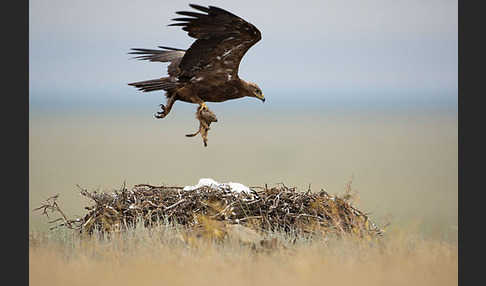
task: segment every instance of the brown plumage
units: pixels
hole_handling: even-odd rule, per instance
[[[135,49],[129,54],[135,54],[137,59],[158,62],[169,62],[168,71],[168,77],[131,83],[129,84],[144,92],[160,90],[166,91],[167,105],[160,104],[162,111],[156,113],[155,118],[163,118],[168,115],[174,103],[179,100],[199,105],[198,112],[208,109],[205,102],[218,102],[245,97],[254,97],[265,101],[262,91],[256,84],[240,79],[238,75],[239,64],[246,51],[261,39],[261,33],[256,27],[230,12],[214,6],[205,7],[193,4],[189,5],[199,12],[175,12],[186,17],[172,19],[177,22],[168,26],[181,26],[183,30],[188,32],[189,36],[197,40],[186,50],[178,49],[160,46],[161,50],[141,49]],[[201,116],[197,116],[202,125]]]

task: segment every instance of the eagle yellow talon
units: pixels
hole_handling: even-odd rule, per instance
[[[208,110],[209,109],[205,103],[204,102],[200,104],[199,108],[199,112],[203,111],[204,110]]]

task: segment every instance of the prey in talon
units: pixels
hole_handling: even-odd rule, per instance
[[[264,102],[265,98],[259,86],[255,83],[239,78],[238,72],[241,60],[247,51],[261,39],[261,33],[255,26],[238,16],[221,8],[213,6],[204,6],[189,4],[193,11],[180,11],[175,13],[185,17],[171,19],[176,22],[168,26],[179,26],[195,40],[187,50],[162,46],[156,49],[133,48],[130,54],[136,55],[135,59],[168,63],[168,76],[155,79],[128,83],[143,92],[164,91],[168,103],[160,105],[161,110],[155,113],[154,117],[160,119],[165,118],[170,112],[175,102],[181,101],[199,105],[197,118],[200,122],[199,130],[193,136],[200,133],[206,145],[207,133],[212,122],[216,122],[216,118],[212,112],[207,109],[206,102],[219,102],[246,97],[256,98]]]
[[[207,140],[208,130],[210,129],[210,125],[212,122],[216,122],[218,121],[216,115],[210,110],[206,107],[205,108],[201,107],[200,106],[196,112],[196,117],[199,121],[199,128],[197,132],[190,134],[186,134],[187,137],[193,137],[200,133],[203,140],[204,146],[207,147]]]

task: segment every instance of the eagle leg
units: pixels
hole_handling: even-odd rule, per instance
[[[160,106],[162,111],[156,112],[154,115],[154,117],[159,119],[164,118],[168,115],[172,107],[175,102],[175,95],[170,96],[172,97],[168,97],[167,104],[167,106],[163,104],[158,105]]]
[[[199,112],[201,112],[205,110],[209,110],[209,109],[205,103],[206,102],[203,102],[199,103],[198,113]]]

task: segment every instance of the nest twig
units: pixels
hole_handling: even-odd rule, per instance
[[[48,198],[43,202],[42,203],[40,207],[34,209],[34,211],[41,210],[42,210],[42,214],[47,216],[49,219],[49,212],[53,213],[56,212],[60,213],[62,217],[60,218],[49,221],[49,223],[55,223],[62,220],[64,222],[50,228],[53,229],[60,226],[65,226],[72,229],[74,228],[72,223],[74,222],[73,220],[69,220],[61,209],[57,203],[57,200],[59,196],[59,194],[55,195]]]

